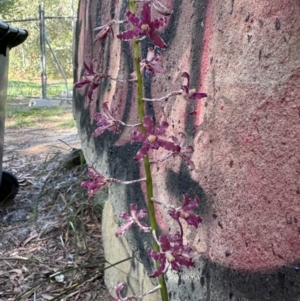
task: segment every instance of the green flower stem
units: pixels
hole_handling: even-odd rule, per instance
[[[145,135],[146,133],[143,123],[143,119],[145,116],[145,110],[143,98],[143,86],[142,75],[140,69],[140,54],[139,41],[135,38],[133,42],[134,52],[134,58],[135,68],[137,76],[137,92],[138,112],[141,125],[141,130]],[[150,166],[150,162],[147,154],[144,159],[144,165],[146,180],[147,199],[148,205],[148,212],[150,221],[150,225],[153,231],[157,232],[157,223],[156,221],[154,203],[152,202],[153,196],[153,183],[151,171]],[[169,301],[168,294],[166,283],[163,274],[157,278],[158,279],[160,286],[162,301]],[[134,0],[129,0],[129,8],[132,13],[135,13],[136,11]],[[157,252],[159,252],[159,246],[155,240],[153,240],[153,249]],[[158,266],[160,262],[156,261],[156,266]]]

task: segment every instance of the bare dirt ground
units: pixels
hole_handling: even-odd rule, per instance
[[[109,300],[108,294],[103,281],[103,270],[104,262],[101,238],[101,208],[88,201],[86,191],[80,187],[81,180],[86,179],[86,168],[80,152],[80,143],[76,129],[61,129],[52,124],[40,123],[35,127],[16,129],[7,129],[5,135],[3,169],[8,170],[18,177],[21,186],[14,202],[0,205],[0,301],[38,300]]]

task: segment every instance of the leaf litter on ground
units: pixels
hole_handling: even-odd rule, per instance
[[[107,300],[109,295],[104,283],[103,271],[105,262],[101,237],[101,218],[102,208],[88,200],[86,191],[81,188],[80,184],[86,174],[86,167],[81,150],[76,148],[71,148],[66,152],[56,147],[46,154],[27,155],[21,156],[13,151],[5,158],[11,172],[19,176],[20,189],[14,201],[0,208],[0,234],[2,238],[0,242],[0,300],[10,301],[29,300]]]

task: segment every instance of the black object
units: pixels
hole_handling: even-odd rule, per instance
[[[6,171],[2,171],[1,189],[0,192],[0,205],[1,205],[11,200],[15,197],[17,193],[19,188],[19,184],[17,178],[13,175],[10,173]]]
[[[28,35],[28,32],[24,29],[19,29],[8,24],[0,21],[0,55],[2,55],[6,56],[8,50],[12,48],[17,46],[25,41]]]
[[[8,72],[9,58],[9,50],[13,47],[17,46],[25,41],[28,35],[27,31],[23,29],[19,29],[8,24],[0,21],[0,204],[6,201],[14,198],[18,191],[19,184],[16,178],[11,174],[7,172],[2,171],[3,150],[4,140],[5,111],[5,108],[7,96]]]

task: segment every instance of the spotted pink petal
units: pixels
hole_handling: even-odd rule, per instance
[[[181,77],[183,77],[187,79],[187,85],[186,85],[189,89],[190,85],[190,76],[188,72],[183,72],[181,75]]]
[[[121,297],[121,292],[126,285],[125,283],[118,283],[114,288],[114,289],[116,293],[117,298],[116,298],[111,295],[110,296],[110,301],[121,301],[125,300]]]
[[[170,246],[170,241],[167,235],[161,235],[159,239],[159,240],[161,247],[162,251],[165,252],[170,249],[171,245]]]
[[[169,125],[166,121],[163,121],[157,128],[154,133],[156,133],[154,134],[160,136],[164,134]],[[152,121],[152,118],[151,119]]]
[[[89,80],[85,80],[78,82],[74,84],[74,87],[77,88],[81,88],[87,84],[91,83],[90,82]]]
[[[106,179],[105,178],[101,173],[100,175],[93,167],[89,167],[88,170],[88,176],[93,179],[100,178]]]
[[[144,142],[147,138],[145,135],[138,131],[134,130],[135,131],[132,131],[131,135],[131,139],[134,141],[140,142]]]
[[[89,65],[88,65],[86,61],[84,59],[84,66],[87,72],[92,75],[94,74],[94,66],[93,64],[98,61],[96,60],[92,60]]]
[[[177,137],[173,136],[170,136],[170,137],[174,142],[175,143],[178,145],[182,146]],[[179,134],[180,134],[180,133],[179,132]]]
[[[147,61],[149,62],[153,60],[155,56],[155,52],[153,48],[151,47],[149,47],[148,50],[146,58]]]
[[[124,234],[134,223],[133,219],[132,221],[126,223],[118,228],[115,234],[116,237],[118,237]]]
[[[94,118],[95,121],[97,121],[97,125],[100,126],[107,125],[107,123],[108,125],[107,120],[103,114],[99,113],[95,113]]]
[[[181,152],[184,153],[190,154],[194,152],[194,148],[191,146],[184,146],[186,147],[182,147]]]
[[[180,271],[180,266],[185,265],[183,266],[189,267],[194,265],[193,260],[192,262],[192,258],[187,258],[183,256],[175,256],[176,260],[176,262],[170,264],[173,265],[174,263],[177,264],[179,269],[176,269],[176,268],[172,266],[175,270]]]
[[[141,209],[138,211],[136,210],[136,206],[134,211],[133,212],[132,205],[134,204],[131,204],[130,209],[132,215],[134,215],[134,213],[137,219],[141,219],[145,217],[146,215],[147,217],[147,210],[145,209]]]
[[[141,13],[142,21],[143,24],[150,24],[151,20],[151,9],[150,2],[147,2],[143,5]]]
[[[180,152],[180,146],[177,145],[170,141],[163,140],[161,139],[157,139],[157,142],[159,146],[165,149],[174,153],[176,153]]]
[[[167,261],[164,254],[159,253],[152,250],[149,250],[148,255],[154,259],[156,261],[160,261],[160,264],[155,272],[149,276],[151,278],[155,278],[159,276],[164,273]]]
[[[193,99],[200,99],[208,96],[207,95],[206,93],[198,93],[192,92],[194,93],[188,93],[188,98]]]
[[[153,43],[158,47],[162,49],[167,49],[167,45],[166,44],[161,38],[159,35],[157,35],[155,31],[151,30],[149,33],[149,36]]]
[[[155,260],[163,260],[165,257],[166,256],[162,253],[160,253],[150,249],[148,252],[149,256],[153,258]]]
[[[101,125],[103,126],[99,127],[94,131],[93,136],[96,137],[100,136],[102,134],[108,129],[112,126],[109,124],[105,124],[107,125]]]
[[[153,120],[151,116],[148,115],[143,118],[143,123],[147,134],[150,135],[154,134],[154,127]]]
[[[187,223],[188,224],[195,227],[196,228],[198,228],[199,225],[202,221],[201,217],[195,214],[192,214],[192,213],[185,219]]]
[[[180,264],[176,262],[171,262],[171,268],[176,271],[179,272],[180,270]]]
[[[160,139],[156,137],[155,141],[151,142],[151,143],[147,141],[147,142],[150,146],[150,148],[155,150],[159,149],[160,146],[163,146],[163,140]]]
[[[188,194],[184,194],[183,196],[184,198],[184,202],[182,208],[186,211],[192,210],[196,208],[199,204],[200,203],[200,199],[196,196],[193,202],[191,202],[191,198]]]
[[[106,26],[105,27],[101,29],[99,33],[95,36],[94,41],[94,42],[100,40],[105,39],[108,35],[111,30],[113,36],[113,32],[111,28],[112,27]]]
[[[102,112],[105,114],[107,118],[111,120],[115,120],[114,116],[113,116],[111,111],[109,110],[108,106],[108,102],[104,102],[102,106]]]
[[[127,11],[126,16],[129,22],[130,22],[136,27],[140,29],[143,23],[140,19],[140,18],[130,11]]]
[[[169,210],[168,212],[171,217],[175,220],[179,220],[180,216],[180,211],[178,210],[172,209],[174,210]]]
[[[154,76],[156,72],[155,72],[154,68],[153,68],[149,65],[145,68],[144,68],[146,71],[146,73],[152,76]]]
[[[99,88],[99,83],[96,83],[92,82],[88,90],[88,98],[91,100],[93,100],[93,95],[94,91],[98,86]]]
[[[188,167],[191,171],[195,170],[195,165],[193,161],[183,153],[181,152],[178,153],[178,154],[183,160],[187,165]],[[191,154],[193,152],[192,150]]]
[[[136,29],[131,29],[133,30],[129,30],[121,33],[117,35],[118,38],[122,40],[130,40],[139,36],[141,31],[142,30]]]
[[[148,276],[151,278],[155,278],[163,274],[165,269],[166,264],[166,260],[162,261],[161,262],[161,263],[155,272],[151,275]]]
[[[147,154],[150,148],[150,144],[143,144],[141,148],[140,148],[138,152],[135,156],[134,159],[135,161],[139,161],[143,159]]]
[[[162,27],[166,25],[167,21],[167,18],[163,17],[156,19],[155,20],[151,22],[151,27],[153,30],[157,30]]]

